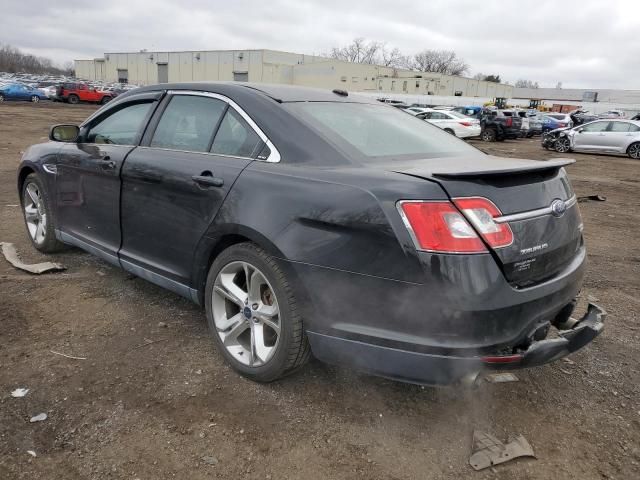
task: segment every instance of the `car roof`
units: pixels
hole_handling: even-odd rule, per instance
[[[147,91],[168,90],[191,90],[218,93],[226,92],[226,93],[254,91],[262,94],[280,103],[295,102],[336,102],[382,104],[373,98],[363,96],[340,90],[333,90],[296,86],[292,85],[268,84],[245,82],[189,82],[187,83],[174,83],[158,84],[139,88],[132,91],[138,93]],[[340,94],[343,92],[348,95]]]

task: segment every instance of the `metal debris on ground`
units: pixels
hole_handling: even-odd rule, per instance
[[[217,458],[213,456],[206,456],[202,457],[202,459],[204,462],[210,465],[215,465],[219,463],[219,462]]]
[[[11,392],[11,396],[15,398],[20,398],[26,396],[26,395],[29,391],[29,389],[25,388],[18,388]]]
[[[35,274],[41,274],[50,271],[57,271],[66,270],[66,267],[59,263],[49,262],[44,262],[36,264],[26,264],[19,259],[14,243],[0,242],[2,248],[2,252],[6,260],[16,268]]]
[[[490,383],[500,383],[515,382],[519,381],[518,377],[515,374],[507,372],[502,373],[495,373],[489,374],[485,376],[485,380]]]
[[[535,457],[532,447],[524,437],[520,435],[508,443],[504,444],[492,435],[478,430],[474,430],[473,437],[473,452],[469,460],[470,465],[476,470],[480,470],[509,461],[515,458],[522,457]]]
[[[50,353],[54,354],[68,358],[78,360],[86,360],[86,357],[82,357],[74,356],[62,353],[56,351],[50,350]]]
[[[590,195],[577,197],[577,201],[579,202],[594,201],[598,201],[603,202],[607,200],[607,196],[599,195],[595,194],[597,195]]]
[[[47,417],[46,413],[42,413],[35,416],[31,417],[30,421],[31,423],[43,421],[47,419]]]

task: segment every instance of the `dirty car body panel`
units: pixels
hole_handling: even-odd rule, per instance
[[[204,304],[204,288],[209,265],[226,245],[239,241],[252,241],[275,258],[292,285],[314,355],[320,359],[399,380],[429,384],[456,382],[483,369],[541,365],[583,346],[602,330],[603,314],[594,306],[581,322],[569,319],[584,275],[586,253],[582,238],[582,220],[564,168],[570,161],[541,162],[490,157],[441,130],[390,107],[365,98],[305,88],[225,83],[192,83],[144,87],[118,97],[83,123],[78,143],[37,145],[26,151],[18,175],[19,188],[28,171],[40,173],[56,198],[57,234],[62,241],[82,247],[150,281]],[[244,156],[211,154],[211,142],[196,152],[154,143],[154,132],[162,129],[165,115],[181,96],[215,99],[256,129],[256,147]],[[409,206],[442,206],[462,224],[461,236],[474,241],[474,252],[425,249]],[[91,142],[90,133],[103,119],[134,104],[149,105],[123,145]],[[405,122],[429,137],[427,151],[386,151],[385,125]],[[476,223],[512,233],[511,243],[495,247]],[[462,208],[468,198],[491,206],[492,218],[480,207]],[[548,346],[550,327],[560,329],[560,340]]]

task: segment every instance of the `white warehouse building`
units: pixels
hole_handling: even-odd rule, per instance
[[[317,56],[270,50],[212,50],[208,51],[159,52],[142,51],[133,53],[105,53],[104,57],[91,60],[75,60],[75,71],[76,77],[92,81],[117,82],[144,85],[173,82],[206,81],[246,81],[260,83],[286,84],[372,93],[476,97],[490,98],[497,97],[512,98],[513,86],[467,78],[426,72],[419,72],[375,65],[353,63]]]

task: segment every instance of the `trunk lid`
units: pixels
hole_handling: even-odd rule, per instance
[[[557,159],[546,161],[511,159],[481,155],[472,159],[464,158],[429,159],[392,165],[393,171],[439,183],[451,198],[466,197],[484,197],[494,203],[502,213],[501,220],[509,225],[513,233],[513,242],[507,246],[490,250],[502,269],[507,280],[518,287],[525,287],[552,277],[574,259],[582,244],[582,222],[575,197],[563,167],[574,162],[569,159]]]

